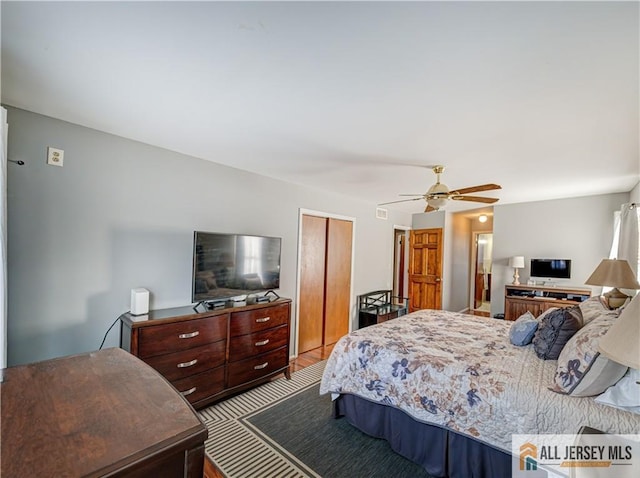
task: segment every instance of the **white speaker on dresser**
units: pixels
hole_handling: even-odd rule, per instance
[[[135,288],[131,290],[131,304],[130,311],[132,315],[143,315],[148,313],[149,309],[149,291],[144,288]]]

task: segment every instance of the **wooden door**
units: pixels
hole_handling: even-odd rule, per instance
[[[325,285],[326,233],[326,218],[302,215],[302,236],[301,240],[300,269],[299,332],[298,344],[300,353],[322,346],[323,340]]]
[[[323,345],[333,344],[349,331],[349,321],[351,286],[352,229],[352,221],[329,218],[327,226],[327,243],[325,309],[325,328]]]
[[[409,292],[409,311],[424,309],[441,309],[442,305],[441,290],[442,266],[442,228],[433,229],[413,230],[410,234]]]

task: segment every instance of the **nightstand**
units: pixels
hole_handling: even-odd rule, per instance
[[[399,317],[407,313],[408,305],[408,298],[393,296],[391,290],[379,290],[358,296],[359,314],[359,328],[361,328],[380,323]]]

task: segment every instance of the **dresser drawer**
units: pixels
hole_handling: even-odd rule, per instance
[[[155,356],[144,360],[169,380],[173,381],[193,375],[225,364],[226,340],[219,341],[179,352]]]
[[[232,313],[230,323],[230,335],[231,337],[247,334],[282,325],[288,322],[289,316],[289,308],[288,304],[275,306],[243,312],[238,312]]]
[[[140,330],[139,349],[139,357],[145,358],[167,353],[188,349],[225,339],[227,332],[227,322],[228,314],[208,317],[188,321],[145,327]]]
[[[172,382],[173,386],[191,403],[193,403],[223,391],[225,387],[224,378],[225,367],[222,366],[211,370]]]
[[[228,389],[257,379],[288,366],[287,346],[286,346],[279,349],[251,358],[228,364]]]
[[[289,337],[289,329],[286,324],[277,327],[250,334],[234,337],[230,340],[229,355],[229,361],[232,362],[261,354],[281,347],[287,345]]]

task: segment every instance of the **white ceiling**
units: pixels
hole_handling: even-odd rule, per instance
[[[334,191],[375,203],[394,200],[402,193],[424,193],[436,178],[430,170],[416,165],[446,165],[443,182],[455,189],[493,181],[503,186],[498,204],[628,191],[640,180],[639,110],[640,90],[639,4],[635,2],[492,2],[370,2],[229,2],[69,2],[2,2],[2,102],[10,105],[212,161],[301,184]],[[419,212],[424,206],[418,201],[400,204],[404,210]],[[483,206],[457,202],[452,209]]]

